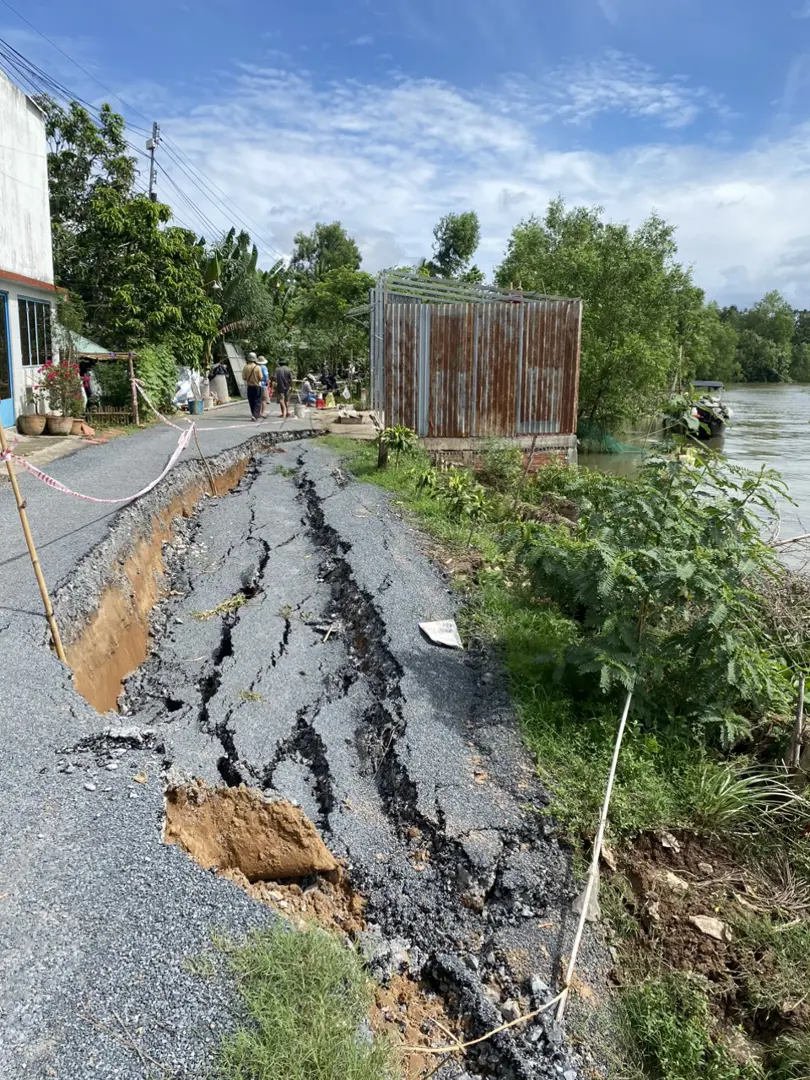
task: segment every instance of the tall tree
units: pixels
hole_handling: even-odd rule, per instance
[[[258,250],[245,230],[238,232],[233,227],[208,250],[201,246],[201,270],[206,289],[221,307],[220,324],[214,337],[207,343],[206,362],[219,341],[227,337],[251,348],[272,338],[276,316],[274,298],[266,286],[264,275],[258,268]]]
[[[779,382],[789,379],[795,328],[794,312],[786,300],[775,290],[768,293],[750,308],[740,313],[739,318],[740,333],[738,351],[738,362],[743,378],[747,381]]]
[[[205,341],[216,330],[219,307],[206,292],[200,273],[199,247],[194,233],[171,226],[171,208],[134,192],[135,163],[126,154],[123,119],[104,105],[99,126],[76,101],[66,110],[46,98],[39,101],[46,114],[46,129],[49,141],[48,164],[56,281],[83,301],[87,331],[115,351],[135,350],[148,344],[167,344],[179,362],[198,366]]]
[[[305,281],[314,282],[320,280],[331,271],[345,267],[354,271],[359,270],[361,263],[361,255],[356,242],[347,232],[338,220],[329,224],[317,223],[311,234],[300,232],[294,237],[294,247],[290,264],[292,271]]]
[[[794,331],[791,360],[790,373],[791,380],[797,382],[810,382],[810,310],[796,310],[794,314]]]
[[[717,303],[712,301],[703,308],[701,313],[699,342],[694,355],[693,376],[698,379],[714,379],[726,383],[733,381],[737,375],[737,360],[738,332],[732,321],[723,319]]]
[[[676,376],[680,349],[679,328],[690,324],[703,296],[691,283],[691,273],[677,262],[674,229],[654,213],[637,229],[603,220],[601,208],[576,207],[568,210],[561,198],[551,202],[544,217],[524,220],[512,232],[504,259],[495,275],[499,285],[584,299],[581,351],[580,420],[609,429],[618,429],[652,409]]]
[[[475,266],[469,266],[480,242],[480,224],[477,214],[473,211],[455,214],[451,213],[443,216],[434,228],[433,258],[424,264],[432,275],[448,278],[459,277],[475,283],[483,281],[483,273]]]
[[[300,344],[306,347],[304,361],[310,368],[324,366],[335,372],[346,365],[353,358],[361,369],[365,366],[368,352],[368,332],[365,326],[347,316],[349,309],[367,302],[369,289],[375,284],[371,275],[345,267],[331,271],[302,294],[299,300],[297,322],[300,333]]]

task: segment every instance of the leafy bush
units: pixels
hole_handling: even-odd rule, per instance
[[[135,362],[135,372],[155,406],[163,411],[170,409],[176,392],[178,376],[178,366],[175,358],[170,349],[164,345],[148,346],[140,350]]]
[[[791,680],[782,660],[774,653],[763,627],[762,601],[754,589],[754,577],[770,573],[774,555],[760,539],[761,522],[756,513],[770,513],[779,485],[773,474],[752,474],[710,458],[695,466],[684,460],[657,459],[649,463],[634,482],[582,476],[560,467],[539,479],[539,487],[559,480],[558,494],[578,499],[581,511],[575,530],[547,527],[537,529],[523,556],[539,596],[548,596],[582,627],[579,639],[567,649],[566,661],[581,682],[583,677],[607,693],[615,687],[636,688],[636,708],[659,721],[683,716],[709,729],[713,741],[729,746],[750,735],[756,722],[769,711],[788,712]]]
[[[467,543],[468,548],[471,542],[475,525],[486,516],[487,502],[483,487],[477,483],[469,470],[454,468],[444,475],[444,483],[438,486],[437,495],[446,504],[453,518],[465,520],[471,525]]]
[[[416,432],[404,425],[397,425],[383,430],[378,437],[378,441],[387,445],[388,449],[395,452],[395,466],[398,466],[401,454],[411,453],[416,445],[417,439]]]
[[[496,490],[503,492],[513,491],[520,481],[523,470],[523,452],[520,447],[497,440],[487,440],[483,452],[480,473],[482,481]]]
[[[135,373],[155,406],[162,411],[170,410],[176,392],[178,373],[176,360],[167,345],[146,346],[137,353],[134,363]],[[98,362],[94,369],[99,381],[103,403],[121,407],[127,407],[131,401],[131,394],[127,362],[122,360]]]
[[[679,973],[671,973],[660,979],[650,979],[638,986],[625,990],[623,996],[623,1011],[628,1035],[636,1047],[646,1072],[657,1080],[757,1080],[762,1074],[756,1065],[741,1065],[734,1061],[727,1049],[713,1038],[714,1023],[710,1014],[705,992],[692,977]]]
[[[57,364],[48,359],[38,372],[38,378],[42,380],[39,386],[47,391],[50,408],[55,410],[64,417],[81,417],[84,412],[84,406],[79,365],[69,358],[62,358]]]

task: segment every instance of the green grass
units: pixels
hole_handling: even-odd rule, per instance
[[[553,813],[574,842],[593,834],[600,809],[618,722],[618,705],[613,699],[578,698],[573,690],[557,681],[555,660],[573,637],[572,624],[551,605],[539,606],[517,588],[507,589],[500,583],[484,584],[471,599],[469,619],[481,639],[500,648],[510,679],[513,700],[521,720],[527,744],[536,756],[539,773],[554,795]],[[703,752],[679,731],[665,738],[661,733],[650,734],[630,718],[611,805],[610,834],[623,840],[645,831],[688,823],[704,766]]]
[[[696,977],[680,973],[671,973],[660,979],[650,979],[623,992],[621,1013],[626,1040],[634,1048],[640,1066],[648,1077],[660,1080],[758,1080],[764,1075],[757,1065],[742,1065],[734,1060],[727,1049],[715,1036],[715,1023],[709,1012],[705,988]]]
[[[281,927],[255,933],[242,947],[232,951],[229,958],[248,1017],[248,1024],[222,1042],[218,1073],[221,1080],[385,1080],[392,1076],[392,1054],[385,1042],[365,1037],[362,1031],[372,999],[372,985],[357,954],[344,946],[337,937],[319,929],[296,931]]]
[[[788,911],[783,918],[775,920],[765,915],[757,915],[741,910],[732,922],[747,1004],[752,1011],[764,1015],[789,1014],[806,1002],[810,986],[810,924],[792,918]]]

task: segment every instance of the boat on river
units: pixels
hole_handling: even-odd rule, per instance
[[[692,416],[699,421],[700,426],[698,430],[691,433],[699,439],[713,438],[721,435],[725,428],[726,423],[732,416],[732,410],[722,402],[721,395],[725,388],[722,382],[710,380],[696,380],[691,383],[692,389],[699,394],[692,408]]]

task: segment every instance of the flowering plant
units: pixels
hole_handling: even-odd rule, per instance
[[[48,394],[50,406],[57,409],[63,416],[81,417],[84,411],[84,403],[79,365],[74,362],[67,360],[57,363],[50,359],[38,370],[41,381],[34,389],[44,389]]]

